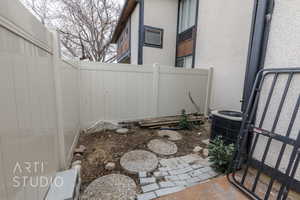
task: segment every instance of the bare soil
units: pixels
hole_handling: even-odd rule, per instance
[[[81,134],[79,139],[78,146],[83,145],[87,148],[82,156],[74,156],[73,161],[78,160],[82,160],[82,191],[94,180],[102,176],[114,173],[119,174],[124,174],[129,176],[135,180],[138,183],[137,175],[128,174],[125,170],[122,169],[119,162],[121,157],[126,153],[130,151],[139,149],[142,150],[147,150],[147,143],[153,139],[160,138],[157,134],[157,130],[147,129],[143,129],[133,126],[128,134],[118,134],[113,131],[105,131],[88,134]],[[186,155],[192,153],[195,146],[207,147],[200,141],[209,138],[209,124],[207,121],[206,123],[190,130],[181,130],[177,131],[183,135],[183,139],[175,142],[178,147],[178,152],[171,156],[165,156],[165,158]],[[116,168],[112,171],[106,170],[104,165],[109,162],[113,162],[116,164]]]

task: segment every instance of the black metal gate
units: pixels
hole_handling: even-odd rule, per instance
[[[276,199],[280,200],[287,198],[290,189],[300,193],[300,181],[295,178],[299,166],[300,156],[300,129],[298,129],[299,120],[300,96],[300,87],[295,87],[297,79],[300,86],[300,68],[287,68],[285,69],[268,69],[260,71],[256,79],[254,88],[251,95],[247,109],[244,115],[237,145],[236,159],[233,164],[233,172],[229,177],[229,181],[250,197],[253,199],[270,199],[270,194],[275,182],[280,184],[276,193]],[[266,188],[262,194],[257,191],[259,180],[262,174],[270,176]],[[255,171],[253,178],[250,185],[245,184],[246,177],[248,176],[250,167]],[[242,151],[249,143],[249,138],[251,138],[251,145],[248,152]],[[285,127],[281,124],[286,120]],[[274,142],[277,146],[270,147]],[[287,154],[288,146],[291,152]],[[279,151],[276,155],[273,153]],[[269,161],[274,158],[273,162]],[[280,134],[278,131],[280,127]],[[281,161],[285,159],[284,163]]]

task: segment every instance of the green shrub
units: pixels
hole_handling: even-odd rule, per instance
[[[188,116],[186,115],[186,111],[183,109],[182,111],[181,118],[179,122],[179,127],[182,129],[191,129],[191,125],[189,121],[188,120]]]
[[[230,167],[231,162],[233,158],[234,150],[235,152],[235,147],[233,144],[227,145],[225,145],[223,139],[222,141],[222,137],[216,137],[215,139],[211,141],[212,142],[208,145],[209,155],[209,160],[212,164],[212,167],[217,171],[223,173],[229,173],[233,170]]]

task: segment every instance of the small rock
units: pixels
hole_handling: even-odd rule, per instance
[[[204,133],[201,132],[196,133],[200,136]]]
[[[86,134],[95,133],[96,133],[108,130],[111,131],[117,130],[117,129],[121,127],[115,122],[106,122],[103,121],[99,122],[93,126],[93,127],[86,130],[85,129]]]
[[[79,153],[80,154],[84,153],[86,151],[86,147],[84,145],[80,145],[78,149],[77,147],[74,151],[75,154]]]
[[[106,164],[105,167],[106,170],[110,170],[110,171],[115,169],[116,165],[114,164],[116,163],[110,162]]]
[[[203,143],[207,145],[209,144],[210,140],[208,139],[204,139],[206,140],[202,140],[202,144]]]
[[[129,129],[125,128],[119,128],[121,129],[117,129],[116,132],[117,133],[121,134],[125,134],[129,132]]]
[[[203,149],[203,153],[202,151],[204,157],[206,157],[204,158],[208,157],[209,152],[208,149]]]
[[[202,149],[202,147],[198,146],[196,146],[193,150],[193,152],[197,153],[201,151]]]
[[[75,153],[74,156],[78,158],[81,158],[82,156],[83,155],[79,153]]]
[[[81,165],[82,162],[79,160],[77,160],[73,162],[72,165],[72,166]]]

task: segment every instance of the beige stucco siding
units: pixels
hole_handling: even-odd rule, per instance
[[[144,24],[147,26],[154,26],[152,27],[160,28],[164,30],[163,44],[163,49],[157,48],[147,47],[143,47],[144,54],[143,58],[144,64],[148,64],[159,63],[163,65],[174,66],[175,64],[176,42],[177,21],[178,1],[176,0],[145,0]]]
[[[243,88],[247,58],[248,46],[250,34],[252,14],[253,4],[254,4],[252,0],[247,0],[243,1],[237,0],[229,0],[225,1],[221,0],[200,0],[199,3],[198,26],[196,48],[195,67],[197,68],[205,66],[209,66],[214,68],[212,87],[211,109],[231,109],[240,110]]]

